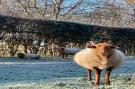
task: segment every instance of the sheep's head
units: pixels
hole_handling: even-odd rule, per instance
[[[61,56],[62,53],[63,55],[64,53],[64,47],[60,47],[59,49],[58,47],[58,50]]]
[[[107,43],[99,43],[94,45],[93,45],[88,48],[94,48],[97,55],[98,56],[102,59],[109,59],[109,58],[113,53],[113,49],[117,47]]]

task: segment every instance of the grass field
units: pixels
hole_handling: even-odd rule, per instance
[[[104,79],[103,76],[103,72],[102,74],[101,81],[101,85],[98,87],[97,88],[94,84],[94,80],[92,81],[88,81],[86,76],[86,69],[85,69],[74,63],[72,59],[51,58],[43,58],[40,60],[31,60],[33,59],[24,60],[16,58],[0,58],[0,89],[135,89],[135,57],[128,57],[126,63],[121,66],[117,69],[113,70],[111,77],[111,83],[113,83],[109,86],[105,86],[103,83]]]

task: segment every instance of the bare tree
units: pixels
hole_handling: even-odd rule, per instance
[[[43,19],[50,20],[56,20],[69,21],[82,23],[86,23],[99,25],[108,26],[129,26],[134,27],[134,25],[131,26],[130,24],[134,24],[135,14],[134,0],[118,0],[120,1],[114,0],[73,0],[72,2],[68,0],[0,0],[1,5],[0,6],[1,14],[13,16],[29,18]]]

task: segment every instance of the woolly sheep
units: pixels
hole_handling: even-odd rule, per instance
[[[24,53],[26,54],[22,53],[18,53],[18,58],[25,59],[39,59],[41,57],[39,55],[35,54],[30,54]]]
[[[89,47],[75,54],[74,59],[75,62],[83,67],[87,69],[88,73],[88,76],[89,80],[92,80],[91,75],[91,70],[93,70],[95,74],[95,84],[98,85],[99,85],[101,71],[104,69],[106,70],[105,75],[105,83],[106,85],[110,85],[110,81],[109,78],[110,74],[113,69],[118,67],[119,66],[124,62],[126,58],[124,54],[124,53],[117,49],[116,48],[116,47],[110,44],[106,43],[99,43],[92,46],[89,46]]]
[[[63,57],[64,58],[68,56],[69,55],[73,55],[78,52],[82,50],[79,48],[66,48],[62,47],[60,48],[59,49],[60,56],[61,54]]]

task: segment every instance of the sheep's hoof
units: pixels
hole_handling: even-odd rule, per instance
[[[110,85],[110,83],[106,83],[105,85]]]
[[[95,83],[96,87],[97,86],[101,85],[99,83]]]
[[[92,81],[92,78],[88,78],[89,81]]]
[[[104,84],[106,85],[106,86],[111,84],[108,82]]]

